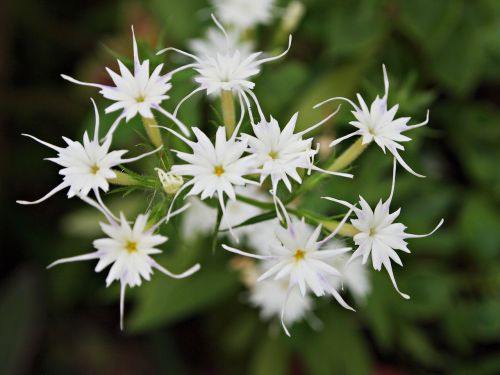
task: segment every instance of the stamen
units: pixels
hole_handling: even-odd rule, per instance
[[[131,254],[137,252],[137,242],[133,241],[127,241],[125,247],[125,248],[129,254]]]
[[[219,177],[225,172],[223,167],[219,165],[214,167],[214,171],[215,175]]]
[[[279,154],[278,151],[271,151],[270,150],[269,155],[271,158],[271,159],[275,160],[279,158]]]
[[[301,249],[297,249],[293,257],[294,261],[297,263],[304,259],[305,255],[305,251],[304,251]]]
[[[100,168],[97,164],[94,163],[90,168],[90,173],[94,175],[95,175],[99,172]]]

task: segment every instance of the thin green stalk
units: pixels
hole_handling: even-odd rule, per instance
[[[316,216],[299,209],[287,208],[287,211],[299,217],[303,217],[313,224],[317,225],[321,224],[325,228],[331,231],[335,230],[339,224],[339,221],[320,218]],[[274,204],[272,203],[263,202],[241,195],[236,195],[237,200],[241,201],[259,208],[265,209],[269,209],[274,210]],[[358,232],[352,225],[345,223],[340,229],[338,233],[343,236],[353,237]]]
[[[159,147],[163,145],[163,143],[160,131],[156,120],[154,117],[150,118],[148,118],[142,117],[142,121],[147,134],[149,138],[155,147]]]
[[[353,226],[351,224],[345,223],[340,229],[338,233],[343,236],[349,237],[353,237],[360,232]],[[332,232],[336,229],[339,224],[339,222],[335,220],[320,220],[316,222],[321,225],[325,228]]]
[[[334,159],[332,163],[325,169],[332,172],[338,172],[344,169],[352,163],[366,148],[369,144],[362,144],[362,137],[360,137],[346,150],[338,157]],[[311,190],[322,180],[328,176],[327,174],[323,173],[317,173],[306,179],[304,181],[295,192],[285,203],[289,203],[306,192]]]
[[[123,172],[114,170],[116,177],[109,179],[108,180],[109,183],[117,185],[128,186],[132,186],[141,185],[138,181],[128,174]]]
[[[235,129],[236,122],[234,100],[233,96],[232,91],[228,90],[221,90],[221,105],[224,124],[226,128],[226,132],[228,137],[232,135]]]
[[[364,138],[360,137],[354,143],[337,158],[333,162],[327,169],[328,170],[333,172],[337,172],[345,168],[351,164],[366,148],[368,145],[368,143],[363,145],[362,140]]]

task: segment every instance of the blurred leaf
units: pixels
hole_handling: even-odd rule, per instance
[[[171,2],[166,2],[162,0],[149,0],[148,3],[152,13],[158,20],[160,24],[164,26],[167,32],[166,39],[172,38],[177,40],[186,42],[188,38],[194,38],[199,32],[200,24],[203,18],[209,20],[209,17],[203,17],[204,12],[199,11],[208,5],[201,0],[179,1],[174,3],[175,7]],[[176,46],[183,49],[184,45],[181,44]]]
[[[432,365],[437,366],[440,362],[440,358],[436,349],[432,343],[432,339],[428,337],[419,328],[406,325],[400,332],[400,336],[399,340],[403,348],[408,354],[419,362],[428,365]]]
[[[388,288],[387,282],[385,279],[387,276],[385,272],[372,272],[371,278],[372,282],[372,290],[367,299],[367,304],[360,312],[369,325],[370,329],[373,333],[378,345],[384,350],[388,350],[395,342],[395,329],[394,325],[395,317],[395,310],[391,308],[395,297],[393,295],[394,291]]]
[[[420,42],[424,48],[433,49],[441,47],[447,39],[451,36],[453,31],[460,19],[463,9],[464,1],[460,0],[441,0],[437,2],[430,0],[408,0],[403,2],[395,3],[398,7],[399,15],[399,27],[406,33]]]
[[[221,250],[212,255],[208,247],[204,247],[194,251],[190,248],[191,254],[187,255],[184,251],[178,251],[172,256],[159,260],[163,264],[169,269],[178,271],[187,268],[197,261],[201,262],[201,270],[187,279],[175,280],[167,277],[158,272],[151,281],[142,286],[137,292],[137,306],[133,313],[128,326],[131,332],[140,332],[153,329],[159,326],[166,325],[200,312],[222,300],[236,291],[239,287],[237,275],[231,272],[226,265],[227,254]]]
[[[307,128],[323,119],[328,114],[342,103],[332,103],[324,106],[318,109],[312,109],[314,105],[327,99],[336,96],[351,96],[354,92],[366,68],[367,63],[364,61],[337,67],[330,72],[324,74],[316,79],[309,87],[305,88],[296,101],[296,104],[292,107],[288,119],[296,112],[299,112],[296,129],[298,131]],[[332,126],[327,124],[324,126]]]
[[[460,364],[454,366],[453,372],[458,375],[487,375],[496,374],[500,373],[500,356],[497,355],[499,354],[495,352],[490,355],[482,355],[475,358],[471,361],[467,361],[467,363],[460,362]]]
[[[461,172],[465,174],[475,183],[479,183],[500,198],[500,175],[498,171],[498,160],[500,160],[500,149],[497,141],[500,137],[500,118],[499,111],[490,105],[479,104],[447,103],[437,108],[437,115],[447,128],[447,140],[465,169]]]
[[[294,340],[293,344],[305,362],[308,374],[316,375],[329,374],[351,374],[355,375],[370,374],[372,365],[369,351],[361,331],[355,322],[355,319],[350,312],[340,311],[341,307],[336,305],[332,300],[333,306],[329,306],[318,315],[324,324],[324,327],[319,331],[309,331],[303,335]]]
[[[281,335],[277,337],[264,337],[262,341],[256,346],[256,350],[250,366],[249,374],[254,375],[266,375],[270,374],[277,375],[285,375],[289,374],[289,354],[283,339],[287,340]]]
[[[270,70],[265,74],[260,75],[256,80],[256,87],[255,91],[263,108],[264,113],[277,118],[279,123],[283,126],[288,122],[289,118],[281,118],[277,117],[284,109],[287,110],[287,103],[296,98],[298,92],[302,91],[302,86],[306,83],[310,73],[303,64],[295,61],[290,62],[278,61],[273,67],[264,68]]]
[[[414,318],[432,320],[449,310],[453,305],[456,282],[454,278],[448,273],[444,267],[422,261],[416,266],[401,273],[400,282],[401,287],[411,296],[411,303],[404,303],[402,309],[405,314]]]
[[[331,56],[353,54],[359,54],[363,55],[375,45],[383,37],[388,25],[384,16],[383,0],[369,0],[362,2],[334,2],[330,3],[328,17],[328,21],[323,24],[325,28],[324,36],[326,45],[325,50]],[[357,17],[351,17],[354,13]]]
[[[28,370],[37,348],[42,312],[43,314],[40,298],[39,281],[33,272],[28,269],[18,271],[2,285],[2,292],[0,296],[0,374],[21,374]]]
[[[500,215],[495,203],[480,195],[472,195],[464,197],[464,206],[460,214],[460,231],[467,247],[470,251],[471,255],[479,262],[488,262],[498,258],[500,246],[500,233],[497,228],[500,228]]]

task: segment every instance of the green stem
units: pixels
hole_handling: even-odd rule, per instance
[[[227,137],[230,137],[234,131],[236,123],[235,110],[234,101],[232,91],[228,90],[221,90],[221,105],[224,124],[226,128]]]
[[[348,166],[365,150],[368,144],[362,144],[362,137],[360,137],[346,150],[337,158],[335,158],[331,164],[325,169],[329,171],[336,172],[340,171]],[[304,181],[300,186],[295,192],[285,203],[289,203],[291,202],[304,193],[312,189],[322,180],[328,175],[324,173],[316,173]]]
[[[109,179],[108,178],[108,182],[116,185],[129,186],[140,185],[140,183],[131,176],[130,175],[123,172],[114,170],[116,177]]]
[[[150,118],[148,118],[142,117],[142,121],[147,134],[151,141],[155,147],[159,147],[163,145],[163,141],[162,140],[160,131],[158,127],[155,127],[158,125],[154,117]]]
[[[320,218],[299,209],[287,208],[287,211],[299,217],[304,217],[308,221],[313,224],[317,225],[321,224],[325,228],[331,231],[335,230],[339,224],[339,221]],[[275,209],[274,204],[260,201],[241,195],[236,195],[237,200],[241,201],[259,208],[273,210]],[[343,236],[352,237],[359,232],[352,225],[345,223],[340,229],[338,233]]]
[[[353,226],[351,224],[345,223],[340,229],[338,233],[343,236],[349,237],[353,237],[360,232]],[[339,224],[339,222],[334,220],[321,220],[317,222],[320,224],[325,228],[333,232],[337,227]]]
[[[337,158],[333,162],[327,169],[328,171],[337,172],[343,169],[348,166],[365,150],[369,143],[363,144],[362,141],[363,137],[359,137],[354,143]]]

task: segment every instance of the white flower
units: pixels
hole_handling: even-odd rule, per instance
[[[354,109],[352,112],[356,120],[349,123],[358,129],[354,132],[333,141],[329,146],[333,146],[348,138],[358,135],[362,136],[362,143],[367,144],[373,141],[386,153],[386,147],[389,151],[406,170],[419,177],[425,177],[412,170],[400,155],[398,150],[403,151],[404,147],[399,143],[411,141],[410,138],[401,133],[426,125],[429,119],[429,111],[427,111],[427,116],[424,122],[412,126],[407,125],[410,117],[395,118],[399,105],[395,105],[390,109],[387,108],[387,102],[389,86],[389,82],[384,64],[383,69],[385,89],[385,93],[382,98],[376,97],[369,109],[361,95],[357,94],[359,107],[349,99],[341,97],[334,97],[316,105],[315,109],[327,102],[338,99],[347,101]]]
[[[383,264],[387,271],[395,288],[402,297],[409,300],[409,296],[399,291],[398,287],[393,274],[391,260],[402,266],[401,260],[395,250],[400,250],[407,253],[411,253],[407,246],[406,239],[425,237],[431,235],[444,223],[443,218],[430,233],[422,235],[410,234],[405,232],[406,226],[400,223],[393,223],[400,214],[401,208],[390,214],[390,206],[395,187],[396,165],[396,159],[394,159],[393,175],[391,192],[387,200],[383,203],[381,199],[373,211],[364,198],[360,196],[360,208],[355,207],[349,203],[332,198],[324,197],[326,199],[343,204],[353,209],[357,217],[351,220],[352,225],[360,232],[353,237],[355,243],[358,247],[352,255],[351,260],[361,256],[364,265],[367,261],[371,253],[372,264],[375,270],[380,271]]]
[[[279,218],[275,218],[270,220],[264,221],[247,227],[246,232],[246,237],[248,245],[257,251],[257,253],[264,255],[268,253],[268,247],[273,244],[277,243],[278,241],[276,237],[275,232],[280,225]]]
[[[261,275],[256,282],[260,282],[274,276],[274,280],[287,280],[289,284],[289,293],[297,285],[302,296],[306,295],[307,290],[311,290],[316,296],[322,296],[326,294],[332,294],[337,301],[345,308],[353,310],[342,298],[333,286],[329,279],[330,276],[340,276],[340,272],[327,262],[340,254],[351,250],[351,248],[322,249],[324,243],[328,242],[338,231],[347,219],[353,208],[347,214],[334,232],[319,242],[321,225],[313,230],[306,224],[304,220],[298,221],[290,219],[284,208],[280,203],[287,222],[286,228],[280,226],[275,233],[278,243],[269,246],[268,255],[260,255],[248,253],[222,244],[224,249],[234,253],[259,259],[273,262],[272,266]],[[286,298],[282,308],[281,316],[282,324],[286,334],[290,335],[284,322],[284,316],[286,308]]]
[[[279,181],[283,181],[288,190],[292,192],[292,186],[289,177],[301,184],[302,180],[297,170],[298,168],[318,170],[326,173],[353,178],[351,174],[324,171],[313,164],[313,160],[318,151],[311,148],[312,142],[312,138],[302,139],[305,134],[321,125],[330,119],[336,113],[336,111],[320,122],[301,132],[294,133],[298,113],[294,114],[282,131],[277,121],[271,117],[270,121],[263,120],[257,124],[252,125],[254,135],[243,134],[241,138],[247,140],[251,153],[256,156],[257,163],[260,168],[260,178],[261,184],[269,175],[272,182],[273,195],[276,194]]]
[[[226,224],[232,233],[232,228],[226,212],[224,200],[224,194],[231,200],[236,200],[235,186],[243,186],[247,184],[259,184],[243,177],[253,172],[254,166],[253,156],[242,156],[247,149],[246,141],[237,141],[234,136],[227,141],[225,127],[219,127],[216,133],[215,146],[210,140],[200,129],[193,127],[193,132],[197,138],[197,142],[190,141],[169,128],[160,127],[171,132],[181,139],[192,149],[192,153],[187,153],[174,150],[177,156],[188,164],[182,164],[172,165],[171,172],[178,175],[192,177],[192,179],[186,182],[174,197],[172,204],[180,193],[186,189],[191,188],[186,196],[199,195],[201,199],[212,198],[215,194],[218,198],[223,214],[226,218]]]
[[[144,118],[153,118],[152,108],[156,109],[176,123],[184,134],[189,135],[188,128],[168,112],[164,110],[160,107],[161,102],[169,98],[166,94],[171,88],[170,78],[174,72],[162,76],[161,72],[163,64],[158,65],[150,75],[149,70],[149,60],[144,60],[141,64],[138,54],[138,50],[133,27],[132,26],[134,65],[134,69],[133,73],[119,60],[117,60],[121,74],[116,73],[107,67],[106,69],[115,86],[109,86],[100,84],[83,82],[63,74],[61,75],[64,79],[77,84],[99,88],[102,96],[115,102],[106,108],[105,112],[110,113],[118,110],[122,110],[120,117],[124,117],[128,121],[138,114]]]
[[[111,265],[106,281],[108,287],[114,280],[119,281],[121,285],[120,300],[120,328],[123,329],[123,323],[125,288],[138,286],[142,285],[142,279],[149,281],[154,268],[167,275],[176,279],[188,277],[200,269],[201,265],[197,264],[181,274],[175,274],[169,271],[156,262],[151,256],[162,252],[157,247],[167,241],[167,237],[154,233],[165,218],[148,230],[148,214],[138,216],[132,228],[121,212],[119,222],[114,221],[101,206],[95,205],[107,218],[110,224],[100,223],[102,230],[108,237],[99,239],[93,242],[96,251],[78,256],[58,260],[47,266],[50,268],[59,264],[86,260],[99,259],[94,271],[99,272]],[[185,210],[186,206],[171,215],[172,216]]]
[[[209,57],[215,57],[219,54],[225,54],[229,51],[233,51],[238,50],[243,58],[247,57],[252,53],[253,47],[252,43],[247,41],[240,41],[240,33],[235,30],[228,30],[225,35],[219,28],[210,27],[208,30],[204,39],[194,39],[189,44],[191,50],[196,56]]]
[[[182,229],[183,237],[190,240],[200,235],[204,235],[213,232],[217,219],[217,209],[214,208],[201,201],[198,197],[191,196],[186,198],[186,200],[191,207],[183,214],[182,221]]]
[[[286,280],[280,280],[269,279],[258,282],[250,288],[249,302],[254,306],[260,308],[261,318],[267,320],[275,316],[279,317],[285,302],[287,306],[283,318],[284,322],[288,325],[303,319],[307,313],[311,311],[312,307],[312,298],[308,295],[303,296],[297,287],[290,290]]]
[[[63,181],[43,197],[35,201],[30,202],[26,201],[17,201],[17,203],[24,204],[37,204],[47,199],[56,193],[68,187],[67,197],[70,198],[76,195],[81,196],[87,196],[92,190],[100,202],[101,200],[99,190],[108,191],[109,187],[108,180],[116,177],[116,173],[112,168],[122,164],[129,163],[135,161],[159,151],[160,148],[134,158],[125,159],[123,156],[128,150],[109,151],[112,140],[112,135],[109,131],[102,142],[99,139],[99,116],[97,108],[93,100],[96,119],[94,134],[94,138],[91,140],[86,132],[84,133],[83,142],[74,141],[64,137],[63,138],[67,145],[66,147],[59,147],[27,134],[22,135],[29,137],[46,146],[51,148],[57,152],[57,157],[47,159],[63,167],[58,173],[63,176]]]
[[[250,98],[256,106],[260,116],[263,120],[264,116],[258,100],[252,90],[255,85],[251,78],[259,74],[263,64],[283,57],[291,47],[291,37],[290,35],[287,50],[277,56],[258,59],[263,52],[256,52],[247,56],[238,49],[231,49],[229,43],[226,44],[228,47],[225,53],[218,53],[214,56],[210,55],[197,56],[181,50],[171,47],[160,50],[157,55],[172,50],[191,58],[193,62],[180,67],[176,70],[182,70],[192,68],[199,74],[194,79],[200,86],[188,94],[179,102],[173,113],[174,117],[183,103],[197,92],[206,91],[207,95],[219,95],[223,91],[230,91],[237,97],[240,103],[240,120],[237,126],[238,129],[243,119],[246,108],[253,124],[253,115],[251,109]],[[225,36],[227,33],[220,23],[212,16],[216,24]]]
[[[249,204],[239,200],[229,200],[226,205],[226,212],[227,218],[223,215],[221,227],[222,230],[229,229],[229,227],[235,227],[256,216],[263,213],[265,211],[258,207]],[[250,185],[245,186],[239,186],[235,188],[235,193],[241,195],[264,202],[268,201],[268,197],[260,190],[258,186]],[[248,225],[233,229],[236,236],[240,237],[244,236],[248,241],[254,233],[254,227],[261,223],[256,224]]]
[[[371,290],[371,283],[369,277],[369,273],[366,267],[362,262],[360,258],[357,258],[349,261],[349,257],[342,255],[332,260],[332,265],[339,270],[341,276],[333,278],[334,287],[338,290],[346,287],[353,295],[359,299],[365,298]],[[342,245],[336,245],[340,247]]]
[[[268,24],[272,17],[274,8],[274,0],[212,0],[217,15],[225,24],[230,25],[238,29],[247,29],[257,25],[258,24]]]

